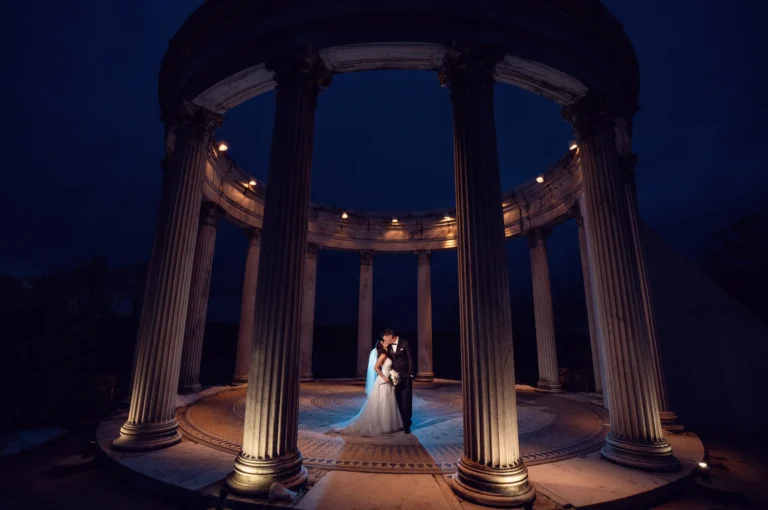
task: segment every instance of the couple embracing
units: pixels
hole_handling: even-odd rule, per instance
[[[391,329],[386,329],[370,354],[365,389],[367,398],[360,411],[356,416],[345,422],[331,427],[331,431],[341,434],[371,437],[404,430],[405,434],[410,434],[412,410],[412,359],[408,341],[395,335]]]

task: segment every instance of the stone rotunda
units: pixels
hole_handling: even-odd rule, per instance
[[[432,381],[431,337],[430,254],[434,250],[458,249],[463,416],[463,448],[451,483],[462,498],[494,506],[528,505],[536,495],[520,451],[505,238],[526,235],[530,243],[541,392],[560,392],[547,254],[547,236],[551,226],[573,219],[578,225],[596,383],[610,411],[610,429],[601,452],[608,461],[642,470],[675,471],[680,466],[661,428],[677,426],[667,400],[642,244],[633,176],[632,120],[637,108],[639,71],[632,45],[620,25],[598,1],[535,0],[464,2],[449,0],[336,2],[208,0],[193,13],[171,40],[161,68],[159,91],[166,141],[162,197],[133,366],[130,411],[112,448],[124,451],[161,450],[182,440],[175,414],[176,392],[200,389],[198,378],[217,222],[222,218],[244,227],[249,237],[234,383],[248,383],[243,409],[244,433],[227,485],[241,496],[265,494],[275,481],[296,488],[308,478],[298,446],[300,380],[310,382],[317,249],[357,250],[360,254],[360,295],[357,374],[362,376],[372,340],[372,273],[376,252],[412,252],[418,266],[418,381]],[[333,74],[386,69],[435,71],[435,86],[449,87],[453,109],[456,209],[416,213],[367,213],[312,205],[309,201],[315,109],[320,92],[331,85]],[[497,82],[522,87],[558,103],[576,138],[563,158],[536,180],[503,193],[501,189],[492,95]],[[257,182],[229,159],[214,134],[226,112],[246,100],[276,88],[276,109],[267,183]]]

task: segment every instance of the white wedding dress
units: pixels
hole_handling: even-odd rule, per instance
[[[366,385],[367,398],[358,414],[345,422],[332,426],[330,431],[345,435],[350,435],[366,437],[371,437],[396,432],[403,429],[403,421],[396,402],[395,387],[383,379],[372,368],[376,360],[376,350],[371,353],[372,365],[369,361],[368,381]],[[381,370],[388,377],[391,372],[392,360],[388,357],[382,365]]]

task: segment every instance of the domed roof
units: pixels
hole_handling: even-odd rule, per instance
[[[225,84],[230,95],[238,85],[232,77],[247,77],[248,71],[259,67],[270,54],[289,48],[311,45],[314,50],[332,56],[355,50],[355,66],[341,61],[330,66],[332,72],[380,69],[437,69],[441,49],[459,41],[500,46],[509,58],[509,81],[566,104],[588,90],[596,90],[632,105],[636,104],[639,88],[639,70],[634,50],[621,24],[597,0],[477,0],[471,3],[455,0],[338,0],[331,2],[261,0],[208,0],[189,17],[171,40],[163,60],[159,83],[159,98],[162,107],[182,99],[194,101],[202,94],[218,84]],[[236,104],[236,100],[214,107],[221,112]],[[246,91],[247,98],[256,94]]]

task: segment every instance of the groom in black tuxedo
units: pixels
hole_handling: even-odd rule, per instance
[[[389,355],[392,359],[392,370],[396,371],[400,376],[400,382],[395,388],[396,401],[402,417],[404,425],[404,433],[410,434],[412,411],[412,389],[413,367],[412,358],[408,341],[395,335],[392,329],[385,329],[381,334],[382,340],[394,342],[389,346]]]

